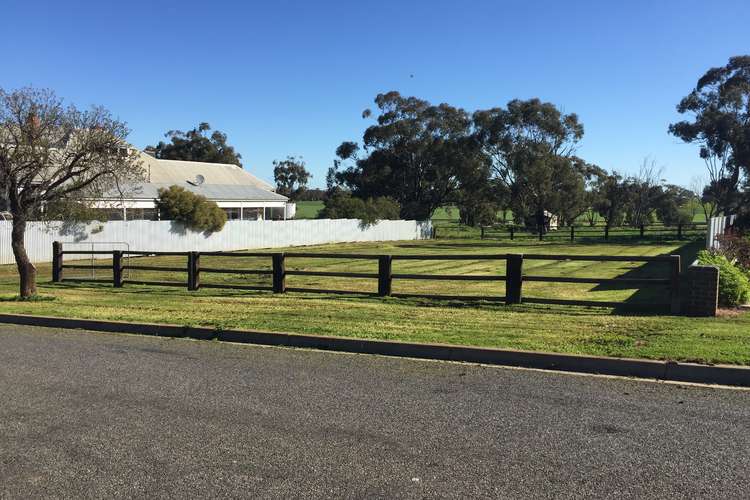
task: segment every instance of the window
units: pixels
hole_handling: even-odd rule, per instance
[[[284,220],[285,209],[284,207],[265,207],[265,220]]]
[[[242,220],[257,220],[262,219],[263,212],[263,208],[243,208],[242,213]]]
[[[227,220],[239,220],[240,218],[240,208],[224,208],[224,210],[227,216]]]
[[[107,208],[105,209],[94,209],[93,212],[96,219],[103,222],[117,220],[123,220],[123,210],[119,208]]]

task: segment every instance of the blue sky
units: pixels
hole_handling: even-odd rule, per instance
[[[246,168],[263,178],[272,180],[272,160],[291,155],[303,155],[314,177],[312,185],[322,186],[337,145],[344,140],[359,140],[369,121],[360,118],[377,93],[392,90],[436,102],[446,102],[469,110],[505,105],[510,99],[538,97],[579,115],[586,129],[578,155],[605,168],[632,173],[646,156],[658,162],[670,182],[687,185],[694,175],[703,175],[704,166],[693,146],[683,144],[667,134],[667,125],[678,118],[675,106],[708,67],[724,65],[730,56],[750,53],[750,1],[704,1],[424,1],[272,1],[256,2],[130,1],[126,2],[84,1],[49,2],[7,0],[3,2],[3,58],[0,86],[8,89],[28,85],[53,88],[62,98],[79,106],[103,104],[131,126],[131,142],[140,148],[157,142],[168,129],[190,129],[202,120],[227,133],[230,141],[241,153]]]

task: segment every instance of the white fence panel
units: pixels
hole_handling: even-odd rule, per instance
[[[32,262],[50,262],[52,257],[52,241],[60,241],[76,250],[103,250],[128,248],[135,251],[227,251],[350,242],[414,240],[431,238],[432,226],[431,221],[381,221],[375,225],[363,226],[358,220],[348,219],[320,220],[255,221],[228,221],[222,231],[210,234],[199,233],[184,229],[181,225],[168,221],[114,221],[84,225],[72,225],[55,222],[50,223],[28,222],[25,237],[25,246]],[[14,260],[11,248],[11,222],[0,221],[0,264],[13,264]]]
[[[717,249],[720,243],[716,240],[717,236],[725,234],[727,228],[733,225],[737,216],[735,215],[712,217],[709,222],[707,230],[706,248],[709,250]]]

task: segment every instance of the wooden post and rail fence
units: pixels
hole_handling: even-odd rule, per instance
[[[607,241],[612,237],[622,237],[644,239],[651,236],[661,237],[673,236],[678,240],[684,239],[687,234],[694,236],[702,236],[706,231],[707,225],[703,223],[692,223],[690,224],[678,224],[674,226],[665,226],[661,224],[644,225],[623,227],[611,227],[607,225],[599,226],[569,226],[567,232],[565,227],[551,231],[538,231],[534,233],[527,233],[527,236],[535,236],[541,241],[547,238],[559,239],[569,235],[567,239],[572,242],[582,238],[595,238],[600,237]],[[514,240],[518,234],[519,228],[512,224],[496,226],[480,226],[480,239],[509,236],[509,240]]]
[[[680,255],[644,256],[539,255],[521,254],[463,254],[381,255],[295,252],[152,252],[121,250],[64,250],[62,242],[53,242],[53,282],[59,283],[63,281],[106,282],[102,279],[65,278],[65,269],[111,269],[113,287],[120,288],[127,284],[186,287],[191,291],[207,288],[219,288],[249,290],[267,290],[275,293],[296,292],[357,294],[402,297],[425,297],[437,299],[473,299],[503,301],[507,304],[531,303],[613,307],[627,305],[623,302],[614,302],[524,297],[522,291],[524,282],[571,283],[622,285],[635,289],[654,286],[666,286],[669,291],[669,302],[662,305],[674,315],[680,312]],[[606,278],[527,275],[523,271],[524,260],[662,263],[668,270],[668,278]],[[485,281],[505,282],[505,296],[459,296],[393,293],[393,280]],[[393,262],[399,260],[473,261],[482,260],[505,261],[505,275],[393,273]],[[295,287],[287,287],[287,276],[308,276],[370,279],[377,280],[377,293]],[[377,273],[287,269],[286,260],[296,258],[377,260]],[[270,258],[271,269],[216,268],[201,265],[201,256],[215,256],[235,258],[248,257]],[[202,283],[200,277],[205,274],[263,275],[271,277],[271,286],[258,285]],[[187,273],[187,281],[150,281],[125,279],[125,270]],[[186,257],[186,265],[182,267],[155,266],[133,264],[133,258],[124,263],[126,257],[179,256]],[[89,256],[93,254],[104,257],[111,254],[112,264],[64,264],[64,256]]]

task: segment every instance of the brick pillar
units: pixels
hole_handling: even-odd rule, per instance
[[[708,265],[694,265],[690,266],[684,274],[682,279],[683,293],[683,313],[689,316],[715,316],[718,305],[718,295],[719,271],[717,267]]]

